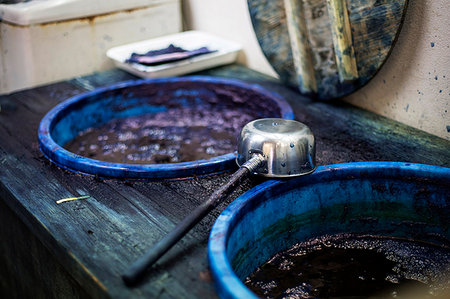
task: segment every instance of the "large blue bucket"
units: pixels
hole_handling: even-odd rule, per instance
[[[73,97],[58,105],[53,109],[42,119],[39,129],[39,141],[41,149],[47,158],[59,166],[72,171],[104,177],[135,179],[148,179],[175,178],[221,172],[236,167],[234,152],[206,159],[179,163],[153,164],[133,164],[117,163],[101,161],[78,155],[65,149],[64,145],[83,131],[89,128],[98,127],[112,120],[166,111],[175,106],[190,107],[194,106],[206,109],[212,105],[231,105],[234,109],[251,110],[257,114],[256,118],[275,117],[293,119],[293,112],[288,103],[277,94],[269,91],[258,85],[246,83],[238,80],[217,78],[201,76],[130,81],[99,89]]]
[[[212,229],[209,241],[209,261],[218,294],[223,298],[257,298],[241,281],[275,254],[298,242],[330,234],[351,233],[398,237],[429,242],[439,246],[450,247],[450,169],[436,166],[394,162],[361,162],[357,163],[339,164],[319,167],[312,175],[284,181],[268,181],[252,189],[232,202],[219,216]]]

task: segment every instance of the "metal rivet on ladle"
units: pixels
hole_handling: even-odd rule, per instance
[[[243,127],[239,138],[237,162],[240,167],[232,176],[228,182],[217,190],[202,204],[177,225],[174,230],[169,233],[152,248],[130,266],[122,277],[126,285],[132,285],[139,281],[146,269],[152,265],[163,255],[195,225],[202,219],[224,199],[243,178],[250,174],[258,174],[266,177],[279,178],[285,178],[309,174],[315,170],[315,143],[313,134],[307,126],[297,121],[274,118],[254,120]]]

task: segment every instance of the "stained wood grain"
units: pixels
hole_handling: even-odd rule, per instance
[[[301,92],[305,94],[317,93],[317,86],[315,72],[313,65],[312,51],[310,46],[308,29],[306,25],[303,3],[301,0],[284,0],[285,9],[289,39],[290,40],[294,66],[296,71],[297,83]]]
[[[327,0],[328,15],[330,19],[330,23],[336,63],[340,82],[351,81],[358,79],[357,61],[356,61],[351,30],[351,25],[349,21],[348,11],[346,1],[336,0]]]
[[[171,180],[151,182],[131,182],[101,179],[71,173],[57,167],[46,160],[38,149],[37,130],[41,118],[55,105],[70,96],[94,88],[134,77],[118,70],[114,70],[0,97],[0,198],[14,214],[30,231],[66,273],[81,292],[93,297],[204,298],[217,297],[208,273],[207,252],[207,239],[210,228],[214,220],[230,199],[208,216],[163,258],[141,284],[134,288],[126,288],[119,276],[134,260],[170,230],[189,212],[229,178],[230,173],[180,180]],[[309,125],[315,134],[317,142],[317,160],[319,164],[374,160],[403,161],[450,166],[450,142],[343,103],[336,102],[320,103],[304,97],[275,80],[240,66],[234,65],[206,71],[201,74],[244,79],[261,84],[266,88],[277,92],[291,103],[295,112],[296,119]],[[232,193],[232,199],[263,180],[255,177],[246,181]],[[87,199],[56,204],[56,200],[68,197],[90,195]],[[3,218],[0,225],[8,225]]]
[[[55,261],[54,257],[30,231],[24,224],[5,203],[4,200],[0,200],[0,218],[5,225],[0,225],[0,235],[2,238],[0,244],[0,297],[3,298],[72,298],[88,298],[90,297],[84,290],[60,264]]]

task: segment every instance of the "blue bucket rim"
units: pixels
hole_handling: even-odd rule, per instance
[[[51,128],[58,119],[58,115],[71,106],[85,99],[110,91],[146,84],[190,82],[195,82],[232,85],[244,89],[250,89],[274,100],[277,104],[281,112],[281,118],[294,120],[294,114],[290,105],[278,93],[268,90],[256,83],[250,83],[235,79],[205,76],[187,76],[185,77],[174,77],[151,79],[130,80],[97,89],[74,96],[58,104],[47,113],[41,121],[38,130],[38,137],[41,152],[52,162],[62,168],[78,173],[107,178],[134,179],[141,180],[190,177],[200,175],[219,173],[231,169],[235,166],[236,153],[229,153],[208,159],[177,163],[157,164],[131,164],[106,162],[81,156],[67,150],[55,142],[51,135]]]
[[[254,198],[269,190],[281,185],[294,181],[303,185],[312,184],[326,180],[334,180],[340,178],[355,178],[362,175],[373,177],[380,177],[411,176],[431,179],[443,180],[450,183],[450,168],[416,163],[375,161],[367,162],[356,162],[319,166],[314,173],[307,176],[298,177],[291,180],[268,180],[252,188],[237,198],[226,207],[217,218],[210,232],[208,244],[208,259],[216,290],[221,298],[258,298],[254,293],[249,290],[234,272],[228,259],[226,254],[227,240],[232,228],[232,224],[239,216],[239,212]],[[388,174],[381,172],[388,169],[392,171]]]

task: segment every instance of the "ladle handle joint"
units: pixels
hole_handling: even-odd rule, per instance
[[[252,157],[247,161],[243,164],[242,164],[241,168],[247,168],[251,174],[252,173],[255,172],[265,164],[266,160],[265,156],[261,153],[254,153]]]

